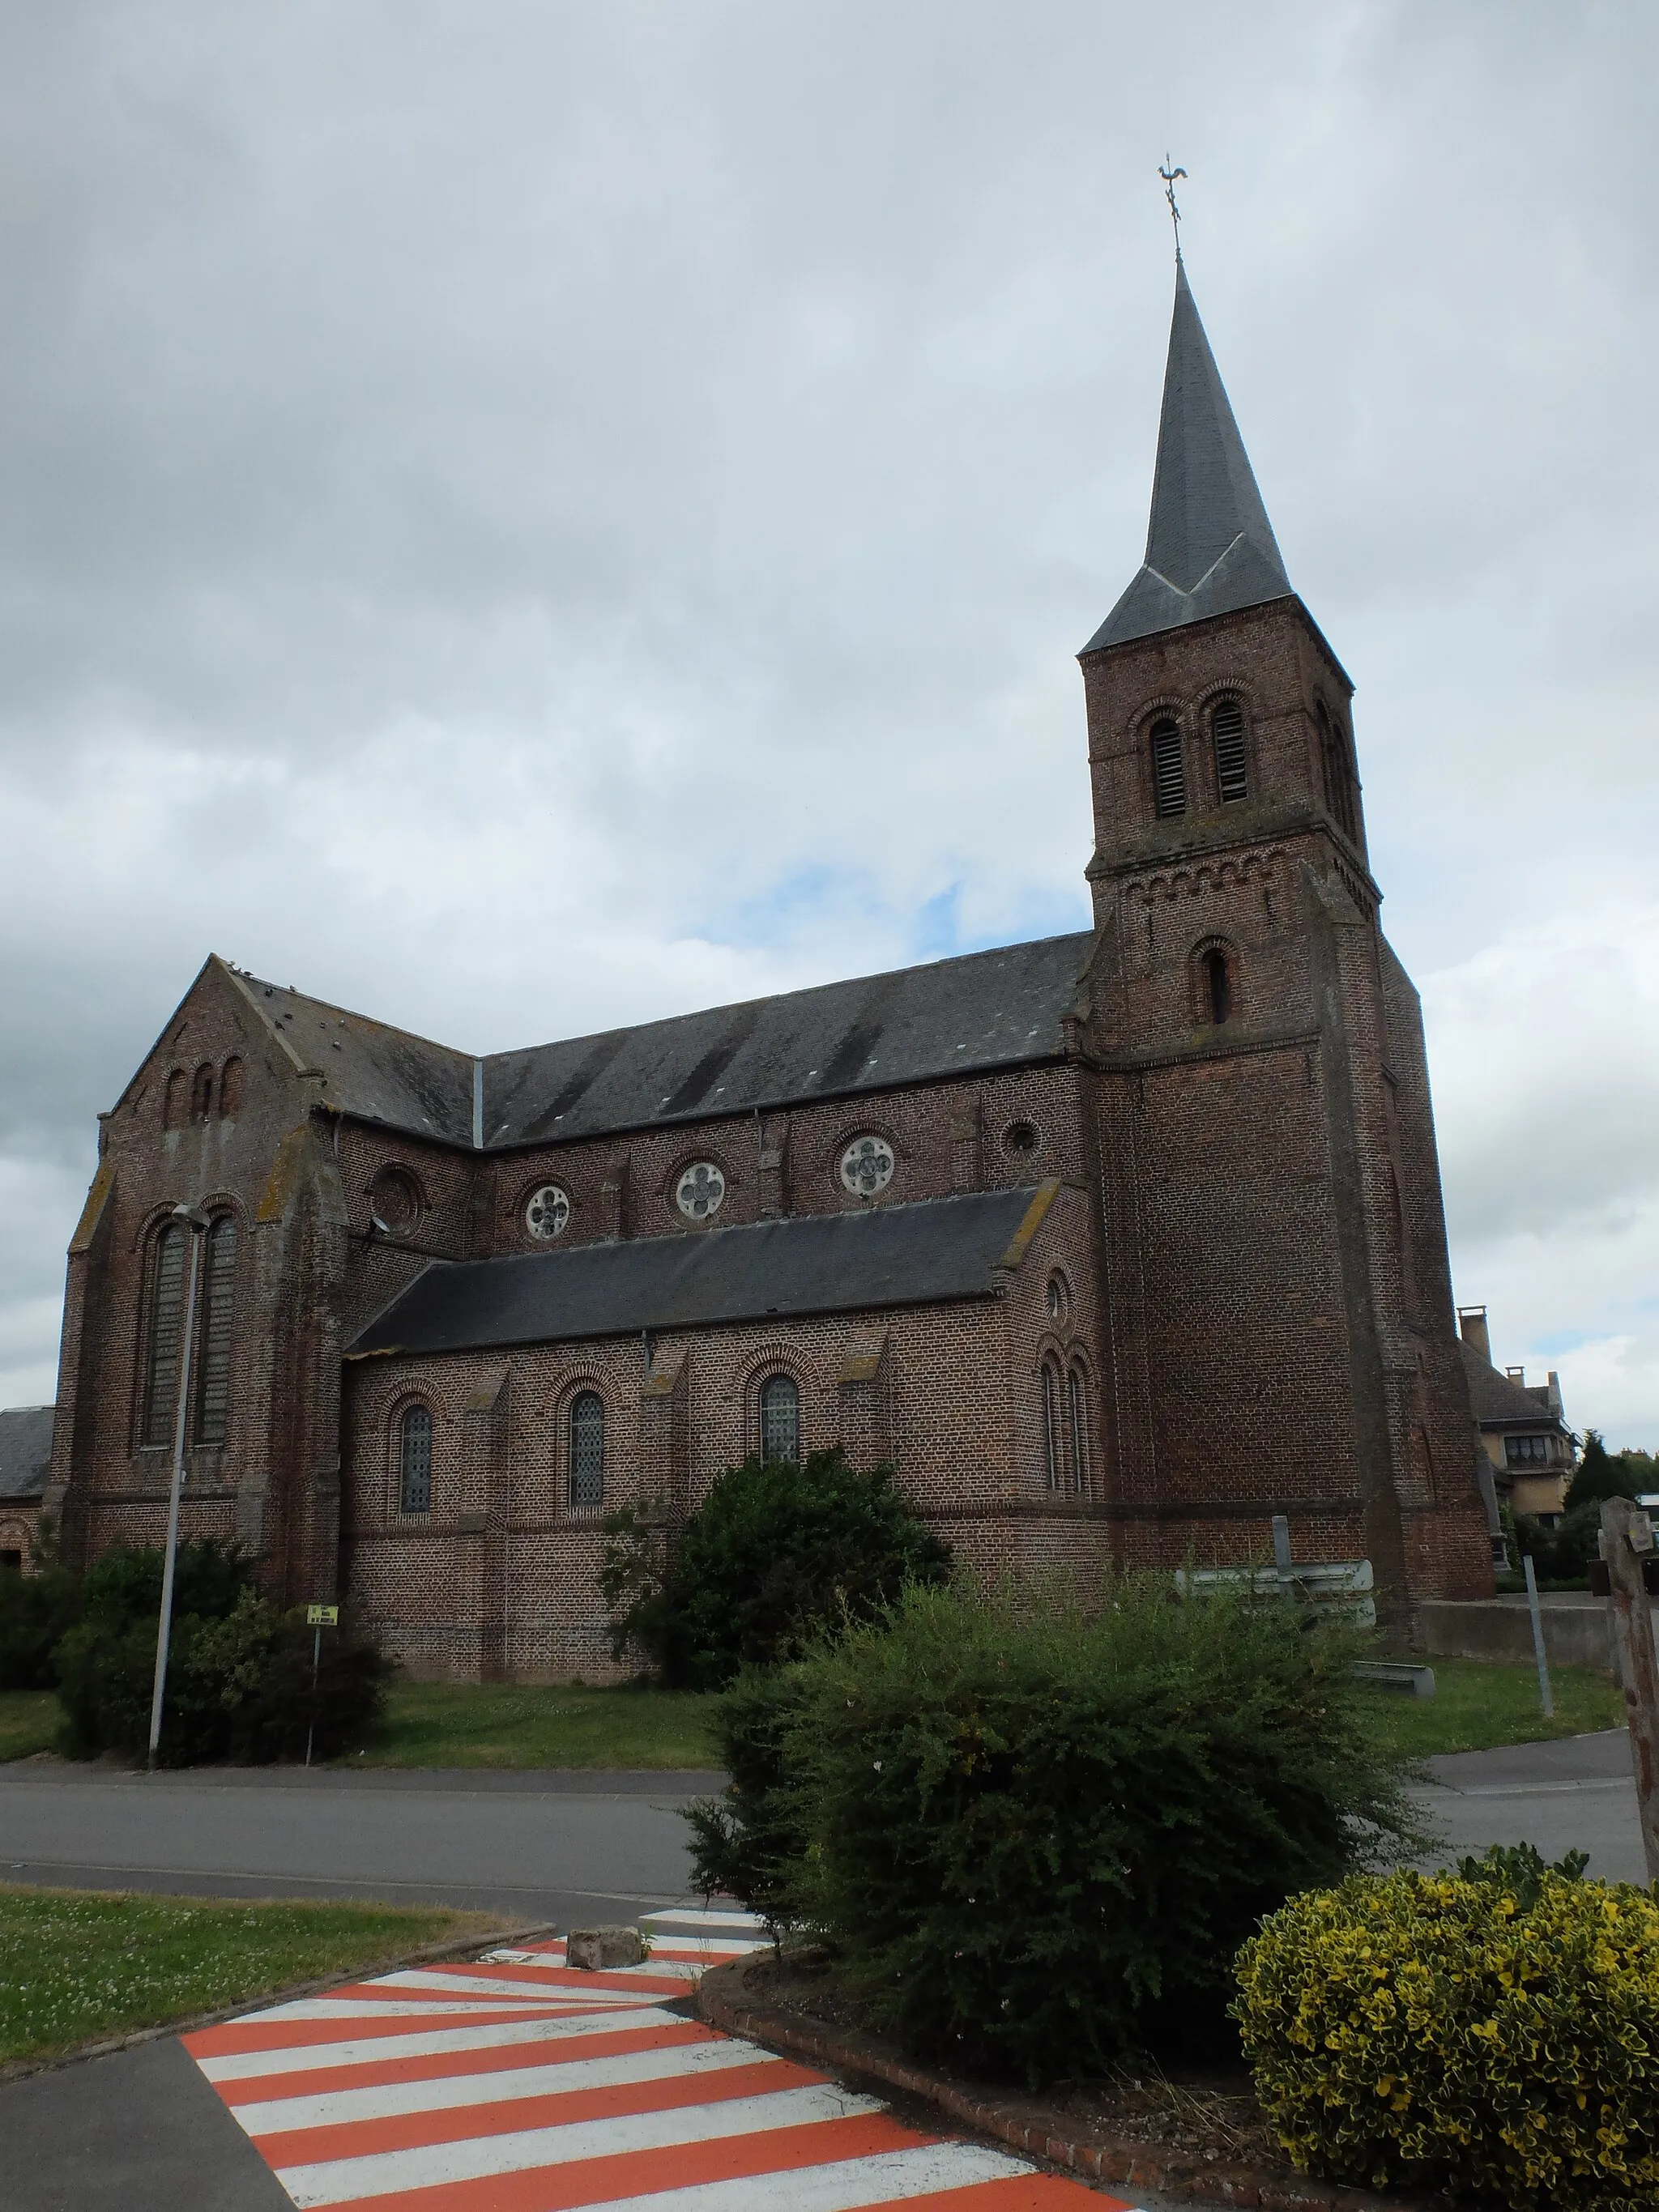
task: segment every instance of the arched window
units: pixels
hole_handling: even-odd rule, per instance
[[[586,1389],[576,1394],[569,1405],[568,1497],[571,1508],[595,1508],[603,1504],[605,1484],[605,1408],[599,1393]]]
[[[1318,712],[1323,780],[1328,809],[1340,829],[1352,839],[1357,836],[1357,811],[1355,803],[1353,775],[1345,736],[1322,706]]]
[[[1155,812],[1158,817],[1179,817],[1186,811],[1187,804],[1181,732],[1175,720],[1165,717],[1153,723],[1150,734]]]
[[[228,1435],[231,1389],[231,1364],[238,1232],[234,1218],[228,1214],[216,1217],[207,1231],[201,1285],[201,1324],[195,1442],[203,1445],[222,1445]]]
[[[1059,1491],[1063,1486],[1063,1447],[1061,1432],[1059,1379],[1054,1362],[1045,1359],[1042,1365],[1041,1376],[1045,1485],[1049,1490]]]
[[[172,1443],[176,1416],[188,1255],[186,1231],[174,1220],[166,1224],[155,1241],[151,1263],[141,1441],[144,1447],[161,1447]]]
[[[1248,795],[1248,784],[1244,719],[1241,705],[1236,698],[1224,698],[1215,704],[1211,715],[1211,728],[1214,751],[1218,797],[1224,805],[1244,799]]]
[[[399,1431],[399,1511],[404,1514],[422,1514],[429,1511],[431,1501],[433,1426],[431,1413],[424,1405],[412,1405],[403,1413]]]
[[[213,1097],[215,1072],[211,1065],[203,1064],[196,1072],[192,1085],[191,1112],[192,1121],[204,1123],[210,1116]]]
[[[1091,1491],[1091,1468],[1087,1401],[1087,1377],[1080,1361],[1073,1363],[1067,1376],[1067,1413],[1074,1486],[1080,1495],[1090,1495]]]
[[[795,1382],[787,1375],[774,1374],[763,1383],[759,1402],[762,1460],[799,1464],[801,1459],[799,1393]]]
[[[241,1103],[244,1066],[240,1057],[233,1056],[225,1062],[221,1074],[219,1109],[222,1118],[234,1118]]]
[[[1232,978],[1227,955],[1221,947],[1212,946],[1203,954],[1201,961],[1205,1007],[1209,1022],[1218,1025],[1228,1022],[1232,1010]]]
[[[189,1080],[183,1070],[173,1070],[167,1078],[165,1092],[164,1125],[168,1130],[183,1127],[186,1118]]]

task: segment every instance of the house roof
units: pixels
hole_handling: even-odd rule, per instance
[[[39,1498],[45,1491],[50,1466],[56,1406],[46,1406],[0,1409],[0,1499],[30,1500]]]
[[[721,1230],[428,1267],[348,1348],[349,1358],[379,1353],[430,1353],[634,1334],[642,1331],[908,1305],[990,1296],[997,1286],[992,1270],[1018,1259],[1017,1238],[1043,1191],[1018,1189],[817,1216],[798,1217]]]
[[[234,982],[282,1039],[296,1064],[322,1076],[325,1103],[352,1115],[470,1146],[474,1143],[475,1083],[483,1150],[668,1124],[1064,1057],[1064,1019],[1073,1012],[1092,937],[1081,932],[474,1060],[450,1048],[232,969]]]
[[[1486,1426],[1524,1425],[1538,1430],[1564,1430],[1564,1425],[1540,1395],[1498,1370],[1468,1340],[1460,1339],[1460,1347],[1468,1382],[1472,1409],[1477,1425]]]
[[[1291,584],[1181,261],[1177,258],[1176,288],[1145,563],[1083,652],[1087,652],[1291,595]]]

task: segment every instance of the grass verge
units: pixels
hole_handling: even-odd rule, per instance
[[[1623,1694],[1608,1678],[1591,1669],[1553,1666],[1550,1669],[1555,1717],[1547,1722],[1542,1715],[1535,1668],[1529,1665],[1433,1657],[1437,1695],[1428,1700],[1378,1689],[1369,1691],[1378,1725],[1390,1747],[1411,1758],[1540,1741],[1625,1725]]]
[[[54,1692],[7,1691],[0,1692],[0,1764],[53,1748],[63,1715]]]
[[[484,1913],[322,1903],[237,1903],[140,1894],[0,1887],[0,2063],[54,2057],[87,2045],[246,2002],[295,1984],[375,1969],[417,1950],[446,1942],[486,1941],[501,1923]]]
[[[385,1724],[368,1751],[337,1763],[356,1766],[627,1769],[659,1770],[712,1767],[719,1761],[708,1729],[710,1696],[632,1686],[597,1688],[404,1682],[392,1687]]]

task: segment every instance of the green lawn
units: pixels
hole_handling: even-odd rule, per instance
[[[1412,1757],[1506,1746],[1624,1726],[1623,1694],[1609,1679],[1590,1669],[1551,1667],[1555,1717],[1547,1722],[1542,1716],[1536,1672],[1533,1666],[1435,1657],[1431,1661],[1437,1692],[1431,1700],[1373,1688],[1367,1693],[1390,1746]]]
[[[0,1887],[0,2061],[52,2056],[84,2045],[261,1997],[290,1985],[333,1975],[377,1970],[415,1951],[447,1940],[484,1942],[501,1923],[487,1914],[340,1904],[231,1903],[133,1894]]]
[[[55,1693],[50,1692],[0,1691],[0,1762],[18,1759],[53,1747],[62,1716]]]
[[[665,1770],[714,1767],[720,1761],[708,1727],[712,1697],[635,1687],[592,1688],[400,1682],[390,1692],[386,1724],[374,1745],[341,1765],[411,1767],[465,1766]]]

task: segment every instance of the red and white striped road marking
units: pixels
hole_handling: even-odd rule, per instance
[[[749,1915],[708,1911],[648,1916],[651,1955],[643,1966],[592,1974],[567,1968],[562,1941],[490,1953],[476,1960],[407,1970],[260,2012],[184,2038],[185,2045],[298,2206],[380,2212],[568,2212],[580,2207],[639,2205],[648,2212],[848,2212],[902,2203],[945,2212],[1128,2212],[1119,2199],[1042,2172],[1012,2154],[901,2126],[875,2099],[848,2092],[825,2075],[667,2009],[708,1966],[759,1948],[764,1937]]]

